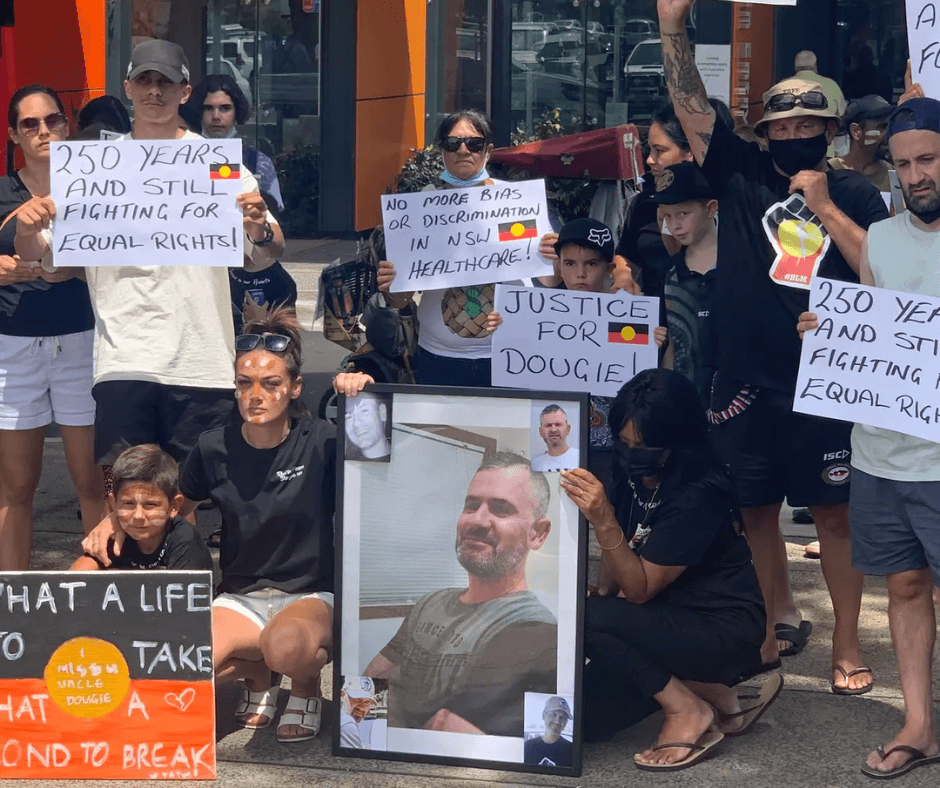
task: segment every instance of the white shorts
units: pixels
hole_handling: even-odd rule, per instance
[[[290,605],[304,599],[319,599],[329,606],[331,613],[334,605],[334,596],[332,592],[317,592],[294,594],[284,592],[278,589],[267,588],[248,592],[244,594],[222,593],[213,601],[213,607],[225,608],[236,612],[256,623],[259,628],[263,630],[274,616]]]
[[[52,337],[24,337],[0,335],[0,430],[26,430],[46,426],[54,421],[62,426],[94,426],[95,402],[92,396],[93,374],[94,329],[82,332]]]

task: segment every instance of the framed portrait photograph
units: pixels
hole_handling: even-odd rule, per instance
[[[335,754],[577,776],[581,773],[581,706],[582,626],[586,579],[587,524],[560,486],[558,470],[536,470],[532,463],[539,456],[564,457],[571,467],[585,467],[589,410],[587,394],[494,389],[373,385],[355,398],[340,398],[341,445],[336,534],[337,578],[335,620],[333,749]],[[363,434],[349,420],[364,393],[379,403],[371,430],[389,435],[386,457],[378,463],[345,445]]]

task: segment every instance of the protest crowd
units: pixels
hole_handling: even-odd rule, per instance
[[[537,416],[545,452],[528,459],[508,452],[488,453],[472,477],[458,527],[457,555],[470,586],[422,596],[396,635],[342,691],[341,742],[355,748],[378,734],[368,718],[380,687],[410,699],[389,720],[389,726],[510,736],[523,724],[503,698],[512,679],[490,664],[481,701],[479,676],[458,676],[460,702],[423,698],[420,690],[449,680],[421,663],[420,637],[445,623],[487,640],[494,656],[517,649],[499,616],[525,626],[533,666],[555,651],[556,625],[526,585],[525,556],[540,549],[550,530],[545,511],[549,495],[562,495],[581,512],[601,550],[600,571],[584,602],[583,740],[605,740],[661,709],[665,714],[656,742],[632,757],[639,770],[674,772],[720,754],[719,742],[749,732],[782,691],[786,659],[803,651],[814,630],[794,601],[779,516],[785,500],[816,525],[821,566],[835,619],[828,680],[835,695],[866,695],[877,682],[859,645],[859,622],[865,574],[887,576],[891,632],[905,704],[904,725],[859,764],[868,777],[891,778],[940,761],[931,690],[940,563],[940,447],[924,437],[795,411],[802,346],[822,324],[809,299],[813,277],[939,298],[935,236],[940,229],[940,104],[910,79],[896,106],[873,94],[845,103],[836,84],[816,74],[813,53],[799,53],[793,75],[769,88],[754,126],[738,130],[726,105],[707,95],[689,44],[686,21],[693,0],[657,0],[663,62],[670,100],[651,120],[645,186],[628,206],[620,239],[602,221],[582,216],[538,237],[543,276],[414,290],[399,287],[413,262],[387,254],[381,227],[371,237],[379,309],[417,324],[416,346],[394,380],[353,358],[332,381],[346,408],[346,462],[379,462],[393,450],[390,411],[368,387],[398,381],[466,389],[493,387],[510,313],[497,308],[497,283],[527,294],[623,294],[660,305],[650,324],[656,363],[627,380],[613,396],[590,391],[590,443],[582,465],[564,405],[548,405]],[[320,673],[334,653],[334,526],[342,435],[301,405],[302,334],[294,310],[298,288],[278,261],[285,248],[277,173],[266,155],[244,144],[233,199],[241,213],[243,265],[58,265],[63,207],[52,198],[51,143],[69,139],[70,123],[57,93],[35,84],[16,91],[8,110],[9,135],[26,164],[0,182],[0,571],[28,570],[46,426],[58,423],[85,534],[71,570],[212,569],[215,546],[221,578],[211,607],[215,683],[241,681],[236,721],[247,729],[274,726],[279,742],[312,740],[321,729]],[[111,96],[88,103],[78,138],[201,143],[232,139],[250,109],[235,80],[214,74],[191,86],[186,56],[177,44],[152,39],[133,48],[124,85],[134,121]],[[495,146],[489,120],[477,111],[449,114],[436,134],[445,169],[429,192],[508,187],[487,169]],[[570,747],[562,732],[573,713],[548,676],[533,667],[530,691],[546,694],[538,719],[546,732],[525,742],[525,763],[570,766]],[[218,507],[223,526],[207,545],[194,526],[200,505]],[[275,702],[283,675],[292,681],[288,705],[279,717]],[[889,172],[899,179],[905,205],[891,204]],[[836,158],[829,149],[841,131],[849,150]],[[759,688],[737,686],[759,676]]]

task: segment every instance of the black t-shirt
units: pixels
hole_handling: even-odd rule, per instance
[[[716,192],[720,206],[716,307],[715,321],[719,345],[718,367],[722,374],[742,382],[788,392],[794,389],[799,364],[800,343],[796,328],[798,315],[808,308],[809,281],[814,274],[833,279],[858,282],[858,278],[800,194],[788,194],[790,179],[777,172],[770,155],[756,144],[743,141],[721,123],[716,123],[702,170]],[[828,169],[827,176],[831,199],[851,219],[864,229],[889,215],[878,190],[856,171]],[[788,250],[820,251],[823,255],[799,266]]]
[[[272,587],[292,594],[333,590],[333,518],[335,506],[335,466],[336,444],[335,426],[321,420],[300,419],[292,423],[289,435],[279,446],[269,449],[254,449],[243,439],[240,423],[204,432],[182,466],[181,491],[192,500],[212,499],[218,506],[223,522],[220,561],[222,580],[219,591],[241,593]]]
[[[257,304],[272,307],[286,306],[293,307],[297,300],[297,287],[293,278],[283,267],[279,261],[275,261],[271,266],[261,271],[251,272],[241,268],[233,268],[229,269],[232,304],[236,335],[241,332],[244,323],[242,310],[247,292]]]
[[[670,254],[663,243],[661,229],[657,220],[658,205],[653,198],[652,182],[648,177],[644,182],[644,188],[631,203],[626,216],[620,240],[615,253],[625,258],[639,269],[641,278],[640,284],[644,295],[651,297],[662,297],[665,277],[670,265]]]
[[[524,744],[524,763],[532,765],[567,767],[572,766],[572,753],[573,747],[572,743],[563,737],[550,744],[545,742],[541,736],[537,736],[528,740]]]
[[[213,568],[212,558],[208,548],[194,526],[178,515],[171,521],[163,542],[153,553],[148,554],[141,551],[137,542],[129,537],[125,539],[119,556],[110,555],[112,561],[111,568],[116,569],[150,570],[157,569],[186,570],[201,570]]]
[[[86,331],[94,328],[94,318],[86,283],[77,277],[63,282],[52,284],[40,279],[0,287],[0,335],[31,337],[58,336]],[[15,172],[0,178],[0,222],[32,196]],[[13,256],[17,219],[13,217],[0,231],[0,255]]]
[[[631,540],[643,524],[650,530],[645,542],[635,550],[637,555],[659,566],[687,566],[681,575],[655,597],[657,601],[703,612],[718,617],[729,617],[762,631],[765,622],[763,600],[746,539],[737,531],[737,510],[729,479],[716,470],[711,470],[697,480],[681,484],[659,500],[647,490],[637,491],[630,482],[625,487],[625,504],[618,507],[619,519],[627,540]],[[742,628],[742,639],[749,634]]]
[[[714,301],[717,282],[716,268],[703,274],[689,270],[685,259],[687,248],[685,247],[672,258],[673,264],[666,278],[664,298],[669,341],[673,348],[674,358],[674,370],[682,374],[695,384],[704,407],[708,408],[712,379],[716,365],[717,348],[713,328]]]

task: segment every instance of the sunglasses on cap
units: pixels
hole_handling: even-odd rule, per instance
[[[47,129],[50,133],[60,133],[68,127],[68,119],[64,114],[56,112],[48,115],[43,118],[28,117],[20,119],[17,124],[19,131],[26,136],[34,136],[39,133],[41,125],[45,125]]]
[[[443,141],[441,146],[444,151],[452,153],[457,152],[460,148],[464,143],[470,153],[478,153],[483,151],[486,145],[486,141],[484,137],[463,137],[447,136]]]
[[[242,352],[254,350],[260,346],[264,349],[273,352],[282,352],[286,350],[291,340],[288,336],[270,333],[256,334],[243,334],[236,337],[235,344],[236,351]]]
[[[791,94],[785,93],[776,95],[770,98],[764,107],[764,112],[779,112],[791,110],[798,105],[808,109],[828,109],[828,98],[820,91],[810,91],[799,94]]]

